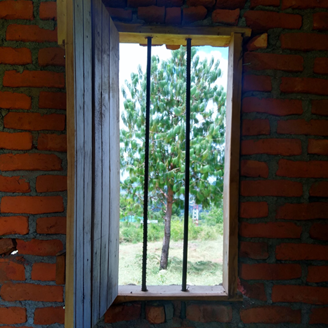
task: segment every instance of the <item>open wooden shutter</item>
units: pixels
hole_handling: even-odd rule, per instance
[[[66,31],[65,36],[67,96],[68,173],[67,239],[66,295],[65,300],[65,328],[91,328],[96,324],[117,296],[118,286],[119,198],[120,189],[119,182],[119,42],[118,33],[106,9],[100,0],[66,0]]]

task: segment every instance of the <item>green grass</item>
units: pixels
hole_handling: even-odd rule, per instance
[[[202,240],[204,236],[198,235],[199,239],[189,241],[188,256],[188,276],[187,281],[188,285],[217,285],[222,282],[222,270],[223,240],[222,235],[218,233],[219,228],[211,227],[206,227],[215,232],[216,236],[213,240]],[[182,260],[183,244],[182,240],[176,241],[172,240],[170,245],[168,270],[159,270],[162,241],[158,241],[148,242],[147,279],[147,285],[162,285],[181,284],[182,278]],[[142,243],[133,243],[121,242],[119,252],[119,285],[134,284],[141,285]],[[163,234],[163,229],[160,233]],[[212,232],[211,237],[214,237]]]

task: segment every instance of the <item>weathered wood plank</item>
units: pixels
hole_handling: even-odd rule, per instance
[[[68,13],[66,0],[58,0],[56,1],[57,19],[57,41],[58,45],[64,48],[65,48],[65,46],[67,35],[67,20],[66,13]]]
[[[226,47],[230,44],[232,33],[239,33],[248,38],[251,34],[250,28],[231,27],[192,27],[149,26],[138,24],[115,23],[120,36],[120,43],[136,43],[145,44],[145,39],[149,36],[153,37],[152,44],[182,45],[186,45],[186,38],[192,38],[192,42],[194,46],[211,45],[211,46]]]
[[[226,127],[225,164],[224,183],[224,234],[223,257],[223,285],[229,296],[232,297],[236,295],[237,291],[238,267],[238,239],[239,183],[240,139],[240,120],[242,73],[242,35],[234,32],[229,47],[229,58],[227,96]]]
[[[119,241],[119,219],[120,187],[120,145],[119,141],[120,137],[119,126],[120,122],[119,99],[119,35],[115,26],[110,18],[110,82],[109,87],[110,94],[109,98],[110,102],[110,173],[110,217],[109,250],[109,286],[108,290],[109,292],[108,307],[115,299],[118,292],[118,263]]]
[[[93,40],[93,98],[93,104],[94,144],[94,152],[93,156],[94,166],[94,192],[93,221],[93,257],[92,262],[93,269],[92,286],[93,286],[92,293],[92,324],[94,325],[99,317],[100,302],[101,270],[101,246],[102,224],[102,182],[103,178],[102,173],[104,169],[102,159],[103,155],[102,142],[102,92],[101,88],[102,66],[102,19],[101,0],[95,0],[93,3],[93,19],[94,23]]]
[[[110,37],[109,33],[110,23],[110,17],[108,12],[104,6],[102,6],[102,30],[101,41],[102,45],[101,54],[101,62],[102,60],[101,71],[102,74],[101,79],[102,107],[102,152],[103,156],[102,161],[103,168],[102,175],[102,216],[101,247],[101,270],[100,275],[101,279],[100,284],[100,313],[103,314],[107,309],[109,305],[108,301],[109,297],[108,287],[109,285],[109,254],[110,250],[109,247],[110,205],[110,162],[109,158],[110,154],[110,108],[109,95],[110,91],[109,87],[110,79]]]

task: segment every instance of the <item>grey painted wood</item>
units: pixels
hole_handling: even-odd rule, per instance
[[[101,54],[102,64],[101,68],[102,76],[101,82],[102,102],[102,152],[103,156],[102,161],[103,168],[102,185],[103,194],[102,195],[102,228],[101,251],[101,277],[100,300],[100,312],[103,313],[108,309],[108,288],[109,272],[108,268],[109,252],[109,237],[110,233],[109,229],[110,211],[109,213],[110,201],[109,197],[110,193],[110,172],[109,155],[110,149],[109,144],[110,140],[109,137],[110,121],[109,86],[110,72],[109,68],[110,56],[111,56],[109,46],[110,41],[109,30],[110,19],[109,14],[106,8],[102,5],[102,45]]]
[[[90,328],[96,324],[117,296],[118,275],[119,197],[119,107],[118,50],[119,52],[118,34],[101,0],[77,0],[74,3],[74,68],[75,106],[74,110],[75,120],[75,175],[74,218],[74,323],[73,328]]]
[[[110,104],[110,218],[109,253],[109,295],[108,304],[111,304],[115,299],[118,293],[118,269],[119,235],[119,219],[120,185],[120,155],[119,132],[120,117],[119,106],[119,35],[113,22],[110,19]]]
[[[100,290],[101,279],[100,275],[101,269],[101,246],[102,212],[102,172],[103,168],[102,157],[102,103],[101,77],[102,73],[101,42],[102,29],[101,20],[102,19],[101,0],[95,0],[93,3],[93,19],[94,23],[93,40],[93,67],[94,71],[93,76],[93,92],[94,128],[94,197],[93,216],[94,220],[93,231],[93,278],[92,283],[93,287],[92,296],[93,300],[92,305],[92,325],[96,323],[99,316],[100,298],[99,294]]]
[[[76,133],[75,150],[75,199],[74,224],[75,228],[74,245],[74,256],[75,262],[74,271],[74,312],[75,316],[74,327],[84,327],[84,282],[85,278],[84,263],[84,232],[84,144],[84,83],[84,22],[83,1],[76,1],[74,4],[74,33],[74,47],[75,77],[75,129]]]

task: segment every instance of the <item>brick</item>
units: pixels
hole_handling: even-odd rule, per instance
[[[126,10],[122,8],[111,8],[107,7],[108,12],[112,19],[117,19],[119,20],[128,22],[132,20],[132,10]]]
[[[173,8],[167,8],[166,10],[165,23],[169,25],[177,25],[181,24],[182,17],[181,16],[181,8],[175,7],[171,7]]]
[[[328,140],[321,140],[313,139],[309,139],[308,142],[308,152],[309,154],[324,155],[328,155]]]
[[[43,325],[49,325],[57,323],[62,324],[64,324],[65,311],[63,307],[45,307],[43,308],[36,308],[34,314],[34,324]]]
[[[280,0],[251,0],[250,8],[254,8],[258,6],[272,6],[276,7],[280,6]]]
[[[46,281],[55,281],[56,279],[56,264],[48,263],[34,263],[32,269],[32,270],[31,276],[32,280]]]
[[[294,310],[288,307],[276,306],[265,306],[261,307],[258,307],[242,310],[241,309],[240,314],[241,320],[245,323],[264,323],[268,324],[289,323],[301,323],[302,315],[301,310]]]
[[[268,44],[268,35],[267,33],[263,33],[265,34],[258,35],[254,37],[248,42],[247,46],[247,50],[249,51],[253,51],[261,49],[266,49]]]
[[[25,281],[25,269],[23,264],[17,263],[13,261],[11,261],[7,259],[0,259],[0,282],[3,283],[3,282],[12,280],[15,281]],[[6,323],[1,321],[1,313],[0,316],[0,323]],[[1,306],[0,308],[0,314],[1,312]]]
[[[270,29],[276,28],[291,29],[300,29],[302,25],[302,16],[300,15],[289,14],[273,12],[269,11],[246,11],[244,17],[246,20],[246,25],[251,28],[255,32],[265,32]]]
[[[303,71],[303,67],[304,61],[302,56],[296,55],[284,55],[278,54],[262,53],[246,52],[244,55],[244,71],[253,70],[279,70],[293,72],[299,72]]]
[[[241,163],[241,176],[252,177],[260,177],[267,178],[269,172],[268,165],[264,162],[255,161],[251,160],[242,160]]]
[[[188,320],[205,323],[214,322],[231,322],[232,318],[232,309],[230,306],[216,305],[218,304],[213,305],[209,305],[201,304],[203,305],[193,304],[188,304],[186,310],[186,319]]]
[[[237,287],[238,291],[248,298],[253,299],[257,299],[262,301],[266,301],[267,299],[265,291],[265,288],[263,283],[254,283],[252,284],[245,281],[241,282],[238,278],[238,282]]]
[[[140,318],[141,314],[141,304],[139,303],[133,303],[131,304],[125,304],[113,305],[106,311],[104,319],[105,323],[114,323],[124,321],[136,320]],[[127,317],[127,313],[129,314]]]
[[[289,197],[298,197],[302,196],[303,192],[303,187],[302,183],[298,182],[291,181],[285,180],[259,180],[255,181],[241,181],[241,196],[251,196],[255,197],[264,196]]]
[[[151,324],[160,324],[165,322],[165,311],[163,306],[146,306],[146,310],[145,308],[146,314],[146,320]]]
[[[315,260],[328,261],[328,246],[311,244],[302,244],[282,243],[276,247],[276,259],[279,260],[297,261],[308,260]]]
[[[10,112],[5,116],[4,121],[4,126],[9,129],[30,130],[32,131],[49,130],[63,131],[65,128],[66,119],[65,115],[59,114],[54,114],[42,115],[39,113],[24,113]]]
[[[22,170],[33,171],[37,170],[44,171],[49,171],[62,170],[61,162],[60,158],[53,154],[39,154],[33,153],[35,154],[4,154],[0,155],[0,170],[5,171],[13,171]]]
[[[15,246],[13,240],[8,238],[4,238],[0,239],[0,255],[7,255],[11,253],[11,252],[15,250]]]
[[[173,7],[182,7],[184,2],[183,0],[157,0],[157,4],[158,6]]]
[[[249,258],[258,260],[263,259],[267,259],[269,257],[267,243],[263,242],[247,242],[243,241],[241,242],[240,243],[240,247],[239,256],[242,258]]]
[[[13,70],[11,71],[5,71],[3,79],[3,86],[10,87],[38,87],[61,88],[65,88],[65,80],[64,73],[60,73],[45,71],[29,71],[25,70],[21,73]]]
[[[19,150],[31,150],[33,145],[32,134],[28,132],[17,133],[1,132],[0,132],[0,149]]]
[[[48,134],[40,134],[38,140],[38,146],[37,146],[39,150],[55,151],[62,152],[66,152],[67,150],[67,139],[66,135]]]
[[[66,234],[66,217],[41,217],[43,218],[38,218],[36,224],[36,230],[38,234]]]
[[[39,15],[40,19],[45,20],[50,20],[52,19],[57,20],[57,11],[56,2],[41,2],[40,5],[39,11]]]
[[[307,282],[316,282],[314,283],[323,282],[327,282],[328,280],[328,266],[309,266],[308,269]]]
[[[297,264],[275,264],[277,263],[271,264],[266,263],[248,264],[241,264],[241,278],[247,280],[287,280],[300,278],[302,274],[302,269],[301,265]]]
[[[272,288],[272,302],[288,302],[292,303],[294,302],[298,303],[321,304],[328,304],[328,288],[320,287],[301,286],[293,285],[274,285]]]
[[[303,113],[302,105],[302,101],[300,100],[281,99],[265,98],[260,99],[255,97],[247,97],[243,99],[242,108],[243,113],[250,113],[255,112],[260,113],[264,113],[272,115],[280,116],[295,115],[299,115]]]
[[[22,216],[11,216],[7,217],[0,217],[0,234],[1,236],[6,235],[12,235],[17,234],[24,235],[29,233],[29,226],[28,217]]]
[[[0,19],[17,20],[15,19],[32,20],[34,19],[33,14],[33,2],[31,1],[22,1],[18,0],[20,1],[1,1],[0,4]]]
[[[321,100],[312,100],[312,108],[311,113],[314,114],[319,115],[328,116],[328,101],[327,99],[323,99]]]
[[[326,241],[328,240],[328,224],[324,223],[314,223],[312,225],[309,233],[311,238],[314,239]]]
[[[282,0],[282,10],[289,9],[287,8],[298,9],[302,9],[321,8],[328,8],[328,4],[326,0]]]
[[[37,214],[50,213],[63,212],[64,210],[63,198],[60,196],[18,196],[14,197],[8,196],[3,196],[1,202],[1,213],[20,213]]]
[[[0,324],[18,324],[25,323],[27,319],[26,313],[26,309],[25,308],[17,307],[0,307]],[[1,11],[1,6],[0,9]]]
[[[165,9],[164,7],[150,6],[148,7],[139,7],[138,10],[138,19],[144,20],[145,22],[156,23],[164,23],[165,17]]]
[[[313,68],[314,73],[321,74],[328,74],[328,58],[316,58],[314,62],[314,70]]]
[[[212,16],[212,21],[215,23],[220,23],[230,25],[237,25],[240,14],[240,9],[231,10],[225,9],[217,9],[213,11]]]
[[[7,27],[6,36],[6,40],[11,41],[35,42],[57,42],[57,29],[53,30],[43,29],[35,25],[26,25],[12,24]]]
[[[328,197],[328,182],[324,181],[318,181],[320,182],[315,182],[311,187],[309,191],[309,195],[315,197]]]
[[[316,203],[302,204],[286,204],[278,208],[276,218],[279,219],[302,220],[323,219],[328,219],[328,204],[323,202],[314,202]]]
[[[49,92],[41,91],[39,95],[39,105],[38,103],[39,108],[52,109],[60,109],[65,110],[66,108],[66,93],[58,92]]]
[[[207,9],[203,6],[196,6],[194,7],[190,7],[184,8],[182,9],[183,13],[183,23],[191,23],[205,19],[207,13]]]
[[[244,92],[251,91],[258,91],[269,92],[272,90],[271,77],[269,76],[248,75],[247,75],[245,75],[243,81],[243,90]]]
[[[263,218],[268,216],[268,204],[265,202],[241,202],[240,205],[240,217],[243,218]]]
[[[319,12],[313,14],[313,29],[316,30],[328,30],[328,13],[326,12]]]
[[[125,7],[127,6],[127,1],[125,0],[107,0],[102,2],[104,3],[104,4],[110,7],[126,8]]]
[[[235,9],[240,8],[240,9],[244,8],[246,0],[217,0],[215,9],[216,8],[225,9]]]
[[[256,140],[246,140],[242,141],[241,147],[241,151],[242,155],[266,154],[273,155],[291,156],[298,155],[302,155],[302,147],[301,140],[295,139],[260,139]]]
[[[282,238],[301,238],[302,228],[293,223],[277,222],[259,223],[249,224],[251,223],[241,222],[239,230],[239,234],[244,237],[251,238],[275,238],[273,239]]]
[[[67,178],[66,176],[54,175],[42,175],[37,177],[36,182],[36,191],[39,192],[48,192],[63,191],[67,190]]]
[[[277,128],[277,133],[282,134],[292,134],[307,135],[311,135],[328,136],[328,121],[322,120],[312,120],[308,121],[301,119],[296,120],[278,121]]]
[[[321,95],[328,95],[328,80],[323,79],[311,78],[300,78],[286,77],[282,77],[281,80],[280,90],[285,93],[307,93]]]
[[[6,92],[0,92],[0,108],[11,109],[27,109],[25,110],[31,109],[31,97],[28,96],[24,94],[18,93],[8,92],[4,91]]]
[[[21,240],[17,239],[17,249],[20,255],[21,254],[27,255],[42,256],[54,256],[59,252],[63,250],[63,245],[61,241],[59,240],[43,240],[33,239],[29,241]]]
[[[328,312],[326,307],[322,308],[313,308],[311,311],[310,317],[309,324],[328,324]]]
[[[289,177],[314,178],[328,178],[328,161],[292,161],[281,159],[278,163],[278,170],[276,173],[277,176]]]
[[[242,123],[242,135],[247,136],[265,135],[269,135],[270,133],[270,124],[268,119],[256,119],[252,120],[244,119]]]
[[[7,283],[1,286],[0,295],[5,301],[23,301],[28,300],[32,301],[49,302],[63,302],[63,287],[59,286],[51,286],[39,285],[23,283],[15,284],[11,283]]]
[[[285,33],[280,35],[281,47],[282,49],[297,50],[307,51],[316,50],[328,50],[328,35],[311,33]]]
[[[43,67],[48,65],[55,66],[65,66],[65,50],[61,48],[55,47],[51,48],[44,48],[39,50],[38,55],[38,60],[39,66]]]
[[[156,5],[156,0],[128,0],[127,3],[127,7],[130,7],[135,8],[149,6]]]
[[[0,47],[0,64],[19,65],[23,65],[27,64],[32,63],[32,61],[31,50],[26,48],[16,48],[4,47]],[[0,7],[1,5],[4,2],[0,2]],[[9,2],[13,2],[15,1],[11,1]]]
[[[205,7],[209,9],[213,8],[213,7],[215,4],[216,0],[187,0],[187,3],[185,3],[189,6],[196,6],[200,5]]]

